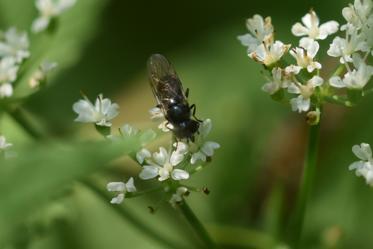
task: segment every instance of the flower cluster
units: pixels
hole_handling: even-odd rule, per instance
[[[141,147],[135,154],[133,158],[141,168],[138,175],[139,179],[146,181],[156,179],[169,198],[169,202],[174,206],[181,201],[189,193],[189,189],[182,182],[189,179],[192,174],[202,169],[211,159],[214,154],[214,151],[221,146],[217,143],[206,139],[210,132],[213,124],[209,118],[200,123],[199,129],[192,142],[187,139],[178,139],[171,142],[168,150],[163,146],[159,147],[158,150],[152,153],[146,146],[150,141],[156,138],[156,134],[153,130],[142,131],[128,124],[123,125],[119,130],[120,136],[113,135],[110,128],[112,125],[111,120],[119,114],[119,106],[100,94],[97,98],[94,104],[85,97],[74,104],[72,109],[79,115],[74,121],[84,123],[92,123],[97,127],[109,127],[109,133],[100,133],[111,140],[124,139],[131,137],[135,137],[139,139]],[[113,191],[120,193],[110,201],[113,204],[120,204],[126,196],[126,193],[136,191],[133,177],[127,183],[121,182],[110,182],[107,186],[108,191]],[[150,109],[151,120],[159,120],[162,124],[158,126],[163,132],[168,132],[172,131],[173,127],[163,120],[164,116],[161,109],[157,108]]]
[[[359,96],[363,96],[362,90],[367,84],[373,74],[373,67],[367,64],[368,57],[372,56],[373,36],[373,28],[372,0],[355,0],[354,4],[343,9],[342,14],[347,23],[341,26],[335,21],[328,21],[321,24],[315,11],[311,10],[298,22],[292,26],[291,33],[297,37],[301,37],[297,46],[286,45],[280,41],[275,41],[273,28],[270,17],[263,18],[259,15],[255,15],[246,22],[249,33],[238,37],[242,44],[247,47],[248,56],[263,65],[269,74],[267,82],[261,89],[270,94],[274,100],[290,104],[293,111],[311,113],[320,112],[321,105],[326,101],[347,105],[346,103],[355,103],[357,99],[351,97],[357,94],[350,94],[349,90],[359,90]],[[339,31],[345,33],[344,38],[336,35],[327,51],[327,55],[338,58],[340,64],[337,70],[330,76],[324,76],[321,71],[323,67],[319,60],[320,40],[324,40]],[[340,92],[338,88],[347,88],[347,92]],[[292,59],[295,63],[289,63]],[[342,99],[347,101],[336,101]]]
[[[36,33],[43,31],[48,28],[52,20],[61,14],[65,11],[73,6],[76,2],[76,0],[36,0],[36,7],[41,15],[36,19],[35,19],[32,25],[32,30],[35,34]]]
[[[26,59],[30,56],[29,47],[29,42],[27,34],[24,32],[19,32],[14,28],[9,28],[0,38],[0,98],[9,97],[13,95],[13,84],[17,78],[18,71],[21,64]]]
[[[12,27],[4,32],[0,30],[0,98],[8,98],[13,96],[14,89],[14,84],[18,79],[18,73],[23,65],[25,60],[29,58],[31,54],[29,50],[30,45],[27,33],[23,31],[18,31],[16,28]],[[75,4],[75,0],[36,0],[36,6],[40,13],[40,17],[36,19],[32,25],[32,30],[35,32],[39,32],[46,29],[53,18],[57,18],[61,13]],[[39,69],[34,72],[29,80],[29,84],[31,88],[35,88],[45,83],[48,73],[58,65],[54,62],[45,61],[40,65]]]
[[[373,161],[371,148],[369,144],[365,143],[361,143],[360,145],[354,145],[352,148],[353,153],[361,160],[353,163],[349,166],[349,170],[355,170],[357,176],[363,176],[365,179],[367,184],[371,186],[373,186]]]

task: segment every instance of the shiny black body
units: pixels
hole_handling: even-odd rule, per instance
[[[181,82],[172,66],[166,58],[159,54],[153,54],[148,61],[148,70],[149,78],[152,90],[160,108],[161,108],[167,121],[173,126],[172,130],[175,136],[180,139],[184,138],[194,140],[194,135],[198,130],[200,121],[197,119],[192,119],[194,116],[195,105],[189,106],[187,99],[187,93],[184,92]]]

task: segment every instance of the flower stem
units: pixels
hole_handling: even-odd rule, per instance
[[[289,238],[289,242],[292,249],[296,249],[299,248],[300,241],[306,212],[307,202],[313,187],[315,171],[316,170],[317,154],[319,137],[320,123],[314,126],[310,126],[309,130],[308,145],[307,152],[304,165],[302,182],[300,187],[300,191],[298,195],[298,199],[296,205],[294,218],[291,222],[289,231],[290,233]]]
[[[211,238],[207,231],[203,225],[200,221],[186,202],[185,199],[183,202],[178,205],[179,210],[189,223],[196,233],[204,243],[205,244],[205,248],[211,249],[218,248],[215,243]]]

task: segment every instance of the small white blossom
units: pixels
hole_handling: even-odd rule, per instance
[[[49,26],[51,19],[56,17],[63,13],[64,11],[73,6],[76,2],[76,0],[36,0],[36,7],[41,15],[32,23],[32,31],[36,33],[40,32],[44,30]]]
[[[297,47],[297,48],[290,50],[290,54],[296,59],[297,63],[297,65],[301,67],[302,68],[306,68],[308,72],[312,72],[316,69],[321,69],[321,66],[322,67],[320,63],[316,61],[314,61],[314,57],[315,57],[319,49],[319,43],[309,38],[302,38],[300,41],[300,48]]]
[[[340,61],[342,64],[346,62],[352,62],[352,54],[359,51],[366,52],[368,52],[370,48],[365,40],[364,36],[360,35],[357,30],[355,30],[351,32],[347,32],[346,36],[346,40],[345,38],[337,37],[339,36],[335,37],[327,52],[328,55],[332,57],[340,57]]]
[[[272,79],[264,85],[263,84],[262,90],[270,94],[271,95],[275,93],[280,89],[283,88],[287,88],[291,82],[290,80],[286,78],[283,74],[283,70],[280,68],[277,67],[272,69]],[[290,74],[293,72],[292,71],[300,73],[299,72],[300,68],[296,69],[297,68],[291,68],[293,69],[288,68],[288,73]]]
[[[215,150],[221,147],[218,143],[211,141],[206,141],[206,139],[211,130],[212,126],[212,123],[210,119],[207,119],[203,121],[204,122],[200,125],[199,132],[199,136],[197,136],[194,142],[190,144],[189,149],[189,150],[192,154],[191,158],[190,160],[191,164],[195,164],[196,162],[201,161],[206,162],[208,157],[212,157],[214,153],[214,149]]]
[[[367,184],[368,184],[373,187],[373,164],[372,153],[370,145],[366,143],[361,143],[359,147],[359,145],[354,145],[352,148],[353,153],[361,160],[353,163],[349,166],[349,170],[356,170],[355,172],[357,176],[363,176],[365,179]]]
[[[35,88],[38,87],[41,83],[42,82],[46,80],[47,78],[48,73],[58,66],[59,65],[55,62],[44,61],[41,65],[40,65],[38,70],[34,72],[29,81],[29,85],[31,88]]]
[[[5,84],[0,84],[0,98],[2,98],[9,97],[13,95],[13,87],[12,85],[8,83],[3,83]]]
[[[143,164],[145,160],[146,159],[151,157],[151,155],[150,151],[144,148],[141,149],[141,150],[136,153],[136,157],[137,161],[141,164]]]
[[[164,132],[168,132],[174,128],[172,124],[170,123],[168,123],[170,122],[166,120],[162,122],[158,125],[158,128]]]
[[[338,88],[359,89],[361,89],[365,87],[365,86],[369,81],[373,74],[373,67],[369,65],[366,64],[355,56],[354,59],[354,64],[357,69],[353,69],[353,70],[346,73],[343,77],[343,79],[340,78],[342,77],[336,76],[332,77],[329,81],[331,86]]]
[[[120,131],[123,135],[131,137],[132,136],[134,136],[138,134],[139,130],[136,128],[128,124],[124,124],[120,129]]]
[[[30,56],[30,53],[28,49],[29,47],[29,41],[26,32],[19,32],[14,28],[10,28],[5,32],[3,41],[0,41],[0,58],[9,58],[9,57],[14,59],[16,63],[21,63],[22,61]]]
[[[155,108],[151,108],[149,111],[150,116],[151,114],[151,118],[152,120],[156,120],[163,119],[164,118],[164,114],[161,109],[162,108],[157,107],[153,107]]]
[[[134,184],[134,180],[132,177],[126,182],[128,183],[120,182],[111,182],[107,184],[107,190],[111,192],[119,192],[117,196],[113,198],[112,199],[110,203],[113,204],[118,204],[122,203],[124,199],[127,192],[135,192],[136,190],[136,188]]]
[[[338,31],[339,24],[335,21],[329,21],[319,26],[319,19],[315,12],[312,9],[310,12],[305,15],[302,19],[303,25],[299,22],[293,25],[291,30],[294,35],[297,36],[307,36],[312,39],[317,40],[323,40],[327,38],[327,36],[332,34]]]
[[[242,45],[246,46],[248,48],[248,52],[249,54],[255,51],[257,47],[263,43],[268,44],[272,44],[273,42],[273,28],[270,17],[266,17],[264,20],[263,17],[259,15],[255,15],[251,18],[247,19],[246,26],[250,33],[245,34],[237,37],[240,41]]]
[[[179,154],[176,150],[169,154],[164,147],[160,147],[159,152],[153,153],[153,160],[146,160],[147,165],[144,165],[142,170],[139,175],[140,178],[144,180],[151,179],[158,177],[158,181],[164,181],[170,178],[177,181],[180,180],[184,180],[189,178],[189,174],[186,170],[178,169],[174,168],[184,160],[184,154]]]
[[[3,83],[11,83],[16,80],[17,76],[18,69],[19,69],[18,65],[16,65],[16,61],[12,57],[8,57],[1,60],[0,61],[0,84]]]
[[[267,66],[269,66],[275,63],[280,60],[283,55],[289,50],[290,46],[290,45],[283,44],[281,41],[275,41],[274,43],[269,45],[261,44],[251,53],[249,53],[249,57]]]
[[[75,120],[76,122],[89,123],[94,123],[99,126],[105,126],[109,127],[113,124],[109,121],[118,115],[119,111],[118,112],[119,107],[116,103],[112,103],[110,99],[103,97],[101,93],[96,100],[95,105],[94,105],[87,99],[80,100],[73,105],[73,110],[79,115]]]
[[[296,84],[294,83],[289,86],[288,91],[289,93],[298,94],[299,94],[299,96],[290,100],[291,105],[293,111],[298,111],[299,113],[303,112],[307,112],[310,108],[311,104],[311,100],[310,99],[314,92],[315,88],[322,85],[323,84],[323,80],[321,77],[317,76],[313,76],[305,85],[303,85],[299,83]]]
[[[343,17],[345,18],[348,23],[342,26],[340,30],[347,30],[352,28],[359,29],[363,28],[363,26],[367,24],[368,20],[371,15],[373,4],[371,0],[355,0],[353,5],[351,4],[347,7],[343,8],[342,13]]]
[[[12,146],[12,144],[7,142],[5,136],[1,135],[0,136],[0,152],[5,151],[7,149]]]
[[[175,206],[183,201],[183,197],[188,194],[188,190],[187,188],[182,186],[177,188],[176,193],[174,193],[169,201],[172,206],[175,207],[177,207]]]

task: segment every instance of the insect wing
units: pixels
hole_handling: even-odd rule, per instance
[[[148,63],[148,69],[149,79],[153,93],[157,100],[158,104],[162,105],[163,109],[167,108],[170,103],[176,102],[183,103],[187,103],[186,99],[181,82],[176,73],[174,69],[167,59],[163,56],[159,54],[154,54],[149,58]]]

